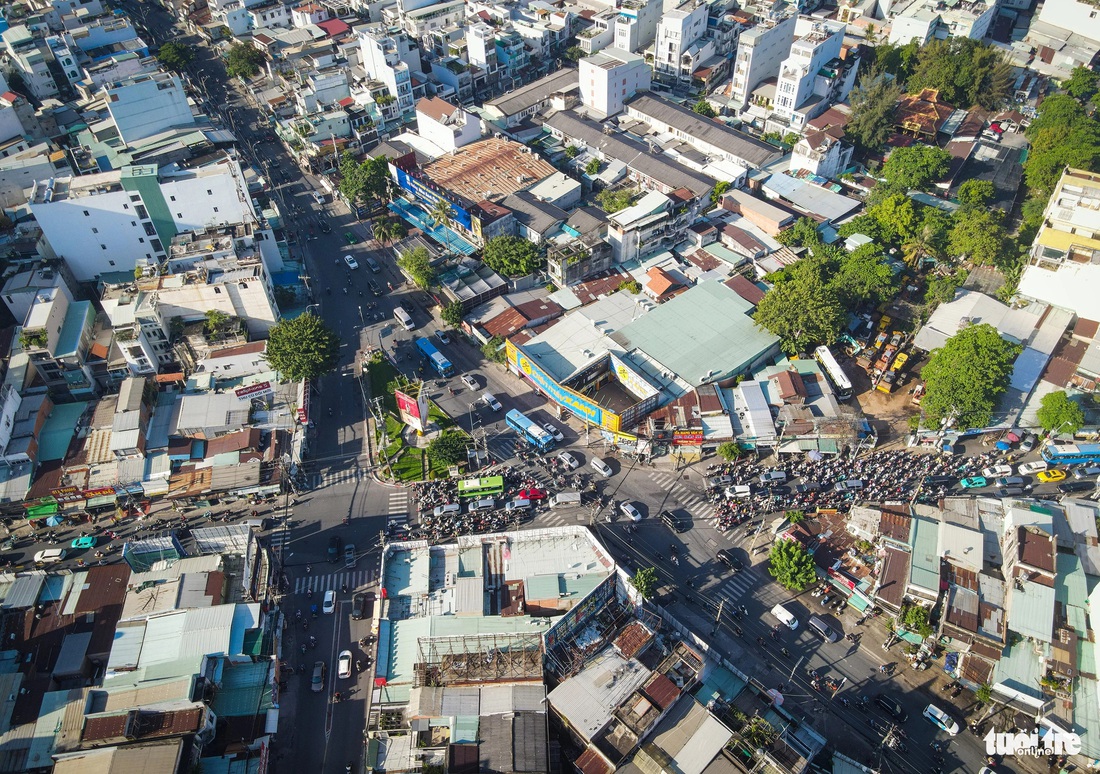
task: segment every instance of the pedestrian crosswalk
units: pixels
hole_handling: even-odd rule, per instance
[[[309,590],[321,595],[328,590],[340,590],[345,583],[350,591],[371,584],[378,578],[378,568],[372,565],[363,569],[347,570],[324,574],[314,573],[298,577],[294,581],[293,594],[304,594]],[[360,563],[364,563],[369,560],[364,557]]]
[[[408,511],[408,492],[403,488],[398,490],[393,490],[388,494],[386,515],[391,518],[406,516]]]
[[[731,605],[740,599],[758,585],[758,580],[752,570],[746,569],[729,578],[717,586],[706,590],[706,593],[713,596],[717,602],[719,598]]]
[[[691,513],[694,518],[713,522],[714,509],[706,499],[700,495],[693,492],[681,483],[679,479],[674,473],[659,471],[648,471],[649,478],[659,485],[661,489],[670,492],[678,504]]]
[[[356,482],[368,474],[362,468],[345,468],[343,469],[334,469],[313,473],[309,479],[310,488],[315,490],[329,486],[334,486]]]
[[[563,526],[571,526],[588,523],[591,516],[591,509],[579,507],[562,507],[564,508],[549,509],[537,515],[538,526],[542,527]]]

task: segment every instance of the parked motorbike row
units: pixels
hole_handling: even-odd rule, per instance
[[[905,501],[933,502],[946,495],[950,487],[925,485],[928,477],[947,476],[958,479],[978,474],[982,468],[997,463],[999,455],[992,452],[975,457],[941,457],[913,454],[903,450],[877,451],[856,459],[846,456],[823,457],[819,459],[804,458],[779,467],[766,467],[753,460],[708,466],[708,497],[715,507],[715,515],[719,529],[729,530],[762,513],[801,510],[832,509],[846,513],[857,500],[880,502]],[[786,481],[767,486],[760,483],[761,474],[780,470],[786,473]],[[836,484],[851,481],[861,481],[860,487],[850,489]]]

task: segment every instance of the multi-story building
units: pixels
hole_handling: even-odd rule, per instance
[[[980,41],[987,35],[996,15],[997,2],[988,3],[983,0],[969,0],[948,6],[936,0],[905,0],[889,5],[888,17],[890,21],[889,43],[903,45],[915,39],[921,46],[934,38],[965,37]]]
[[[796,16],[784,13],[770,13],[757,19],[756,25],[740,34],[735,61],[731,89],[731,101],[736,110],[744,110],[749,106],[754,92],[765,80],[778,78],[780,66],[790,53],[795,34]],[[770,112],[774,104],[763,106]]]
[[[530,53],[525,40],[516,30],[504,30],[496,34],[494,39],[501,75],[506,89],[512,89],[525,81],[524,74],[531,63]]]
[[[104,90],[106,106],[122,140],[128,145],[176,127],[194,125],[195,121],[184,88],[177,74],[158,73],[154,75],[138,75],[107,86]]]
[[[377,23],[369,25],[359,32],[360,54],[363,67],[369,77],[385,84],[389,94],[396,102],[400,114],[410,114],[414,106],[412,74],[421,72],[420,54],[416,44],[402,31]]]
[[[19,73],[31,96],[39,102],[60,97],[57,76],[64,80],[50,49],[42,40],[36,37],[26,25],[14,25],[3,32],[4,52],[11,69]]]
[[[401,26],[410,38],[419,42],[428,51],[432,48],[432,35],[438,31],[459,28],[465,18],[464,0],[449,0],[410,10],[402,10],[399,15]]]
[[[792,45],[790,54],[781,65],[776,89],[775,108],[768,125],[769,131],[801,133],[806,121],[824,112],[832,103],[845,100],[854,84],[857,71],[854,60],[841,59],[845,25],[805,16],[798,18],[795,29],[796,38]]]
[[[613,260],[620,263],[660,251],[683,238],[683,230],[691,220],[687,208],[682,208],[670,197],[655,191],[649,191],[635,204],[608,216],[608,236]]]
[[[829,179],[835,179],[850,166],[855,147],[845,140],[845,128],[850,117],[849,109],[843,104],[831,108],[821,115],[808,122],[804,134],[794,146],[792,152],[790,169],[792,173],[804,170],[812,174]]]
[[[64,17],[69,17],[79,13],[87,17],[97,17],[103,14],[105,10],[101,0],[33,0],[27,4],[33,13],[41,14],[50,29],[56,31],[62,30],[65,26]]]
[[[226,155],[210,163],[184,169],[176,167],[133,166],[110,172],[74,177],[62,177],[34,184],[29,205],[43,233],[43,249],[50,257],[64,260],[78,281],[90,281],[102,274],[119,271],[131,272],[139,265],[156,265],[168,259],[167,247],[178,234],[221,224],[255,223],[256,219],[238,161]],[[277,252],[273,240],[267,249]]]
[[[1100,320],[1100,296],[1095,292],[1100,285],[1100,174],[1066,167],[1052,194],[1044,213],[1043,222],[1033,242],[1029,262],[1022,275],[1018,291],[1020,295],[1073,311],[1078,317],[1088,320]]]
[[[615,33],[618,15],[614,8],[608,8],[598,13],[590,19],[590,25],[577,34],[577,43],[587,57],[611,45],[615,40]]]
[[[1085,0],[1047,0],[1042,6],[1039,12],[1038,20],[1050,25],[1071,31],[1092,41],[1100,42],[1100,16],[1095,5]]]
[[[623,0],[619,7],[614,30],[614,47],[626,51],[637,52],[646,48],[653,43],[662,14],[662,3],[658,0]]]
[[[474,80],[471,66],[466,62],[457,56],[447,56],[431,62],[432,78],[436,83],[451,90],[445,95],[460,102],[465,102],[473,97],[473,88]]]
[[[73,301],[63,285],[38,290],[26,317],[22,320],[18,341],[18,349],[27,355],[31,364],[52,394],[77,396],[93,394],[96,384],[85,361],[92,342],[92,334],[95,318],[95,310],[90,301]]]
[[[418,134],[436,145],[447,153],[453,153],[458,149],[480,139],[482,132],[480,119],[463,109],[450,104],[444,100],[433,97],[419,100],[416,109]]]
[[[614,48],[610,48],[579,60],[579,81],[582,103],[601,117],[611,117],[623,111],[625,102],[638,92],[649,90],[652,71],[642,55]]]
[[[655,77],[658,82],[690,82],[698,66],[715,54],[714,42],[705,37],[707,30],[708,6],[698,0],[690,0],[674,10],[665,13],[658,25],[652,52]]]

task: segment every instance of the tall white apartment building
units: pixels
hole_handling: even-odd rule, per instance
[[[591,18],[591,25],[577,34],[578,45],[587,56],[595,53],[612,45],[615,39],[615,29],[618,16],[614,8],[608,8],[600,12]]]
[[[689,80],[700,63],[714,55],[713,43],[703,38],[707,30],[708,6],[698,0],[690,0],[674,10],[664,13],[657,27],[653,51],[653,68],[658,81],[668,81]]]
[[[223,224],[256,223],[246,184],[236,159],[225,156],[205,166],[182,169],[173,164],[159,169],[151,165],[126,167],[109,172],[75,177],[59,177],[36,183],[30,198],[30,208],[42,230],[45,252],[66,262],[77,281],[91,281],[103,274],[120,271],[131,272],[138,266],[160,264],[168,258],[168,247],[178,234]],[[278,252],[272,240],[269,249]]]
[[[662,0],[623,0],[618,10],[618,15],[615,21],[613,47],[624,51],[637,52],[648,47],[654,41],[662,13]]]
[[[933,38],[964,37],[980,40],[987,35],[996,15],[997,3],[980,0],[964,0],[948,6],[937,0],[904,0],[891,4],[889,9],[890,29],[889,42],[898,45],[904,45],[915,39],[922,46]]]
[[[359,32],[362,65],[368,77],[386,84],[389,94],[396,99],[400,112],[404,113],[413,110],[414,104],[412,74],[421,72],[420,54],[416,44],[401,30],[379,23],[369,25]]]
[[[795,36],[796,16],[776,13],[759,19],[755,26],[740,34],[734,66],[731,93],[732,104],[741,111],[748,106],[755,90],[768,78],[777,78],[780,67],[789,54]]]
[[[579,60],[579,83],[582,103],[602,118],[616,115],[624,110],[625,102],[638,92],[648,90],[651,83],[651,70],[641,55],[613,48]]]
[[[786,131],[801,133],[806,121],[824,112],[833,102],[844,100],[854,84],[856,68],[840,59],[845,28],[843,23],[802,16],[797,19],[795,30],[796,36],[789,55],[781,64],[772,119],[785,125]]]
[[[104,92],[106,105],[122,140],[129,145],[172,128],[193,125],[195,121],[182,84],[178,76],[166,72],[147,75],[138,75],[106,86]]]

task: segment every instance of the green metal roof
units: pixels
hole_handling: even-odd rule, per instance
[[[221,684],[211,705],[215,713],[224,717],[252,716],[258,712],[262,712],[272,707],[271,684],[267,674],[271,662],[262,661],[231,665],[224,663],[221,670]]]
[[[732,701],[747,685],[746,681],[739,677],[729,670],[719,666],[712,670],[696,694],[696,700],[705,706],[713,699],[720,698],[726,701]]]
[[[1066,554],[1058,553],[1056,557],[1055,599],[1064,606],[1069,623],[1081,637],[1088,638],[1087,623],[1089,600],[1088,580],[1081,566],[1079,558],[1074,554]]]
[[[78,355],[83,332],[86,327],[90,327],[94,317],[94,309],[90,301],[78,301],[70,305],[65,317],[60,334],[53,353],[55,358],[72,357]]]
[[[45,462],[63,459],[73,438],[73,433],[78,421],[88,405],[87,401],[67,404],[58,404],[54,406],[39,436],[39,462]]]
[[[919,587],[938,593],[940,577],[940,560],[938,553],[939,524],[931,520],[919,517],[911,519],[911,532],[910,536],[911,554],[910,582]]]

